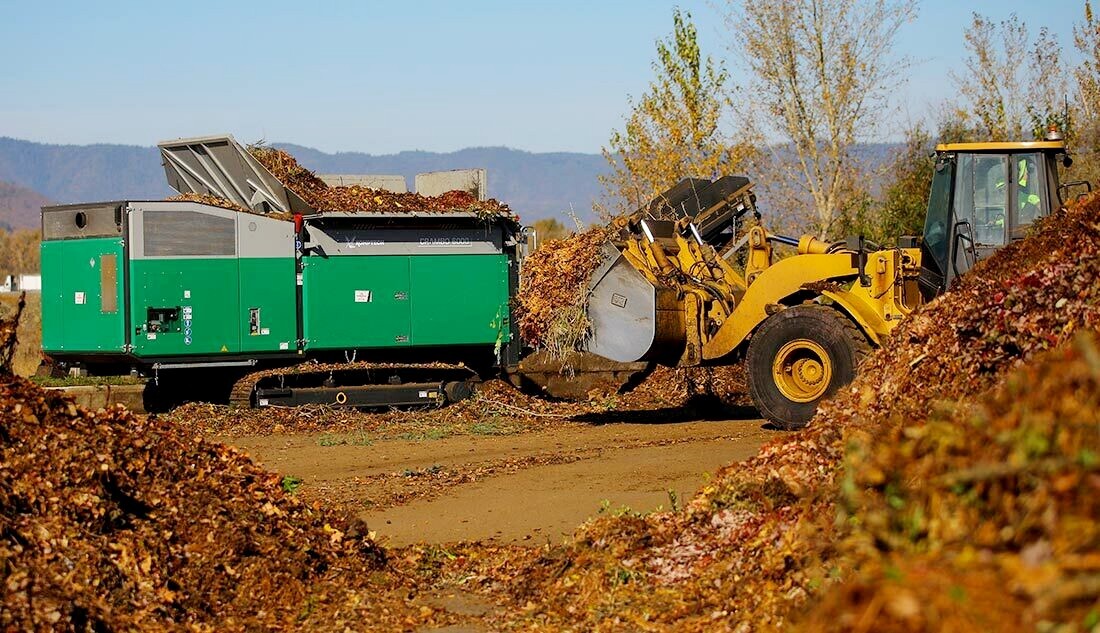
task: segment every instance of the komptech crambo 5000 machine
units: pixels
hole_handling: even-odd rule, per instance
[[[441,402],[468,394],[468,380],[518,361],[519,343],[513,331],[510,300],[517,290],[520,227],[512,215],[455,210],[441,213],[395,209],[376,213],[351,213],[335,209],[314,209],[277,179],[230,136],[169,141],[159,145],[170,185],[179,192],[220,196],[250,213],[189,201],[126,201],[46,207],[42,212],[43,350],[56,361],[109,375],[134,371],[156,377],[158,383],[194,386],[217,376],[231,376],[233,401],[255,406],[314,402],[349,405],[394,405]]]

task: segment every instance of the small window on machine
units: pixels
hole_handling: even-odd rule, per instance
[[[116,254],[104,254],[99,257],[101,314],[113,314],[118,312],[117,259]]]

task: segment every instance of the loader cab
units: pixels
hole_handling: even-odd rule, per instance
[[[1057,173],[1059,159],[1068,164],[1064,142],[1059,139],[1033,142],[962,143],[937,145],[935,168],[930,193],[922,246],[921,290],[927,300],[946,291],[954,279],[999,248],[1024,237],[1034,222],[1062,206]]]

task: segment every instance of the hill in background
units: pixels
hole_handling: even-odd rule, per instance
[[[0,137],[0,181],[14,183],[29,188],[58,203],[113,200],[131,198],[162,198],[172,193],[167,185],[156,148],[106,144],[86,145],[51,145]]]
[[[466,149],[449,153],[410,151],[387,155],[374,155],[356,152],[327,153],[299,145],[274,143],[295,156],[301,164],[319,173],[364,174],[401,174],[412,188],[415,174],[430,171],[483,167],[488,170],[489,194],[509,204],[527,223],[546,217],[559,217],[572,207],[582,219],[592,220],[591,208],[600,191],[597,177],[607,169],[604,160],[599,154],[565,153],[534,153],[500,147]],[[166,182],[159,155],[155,147],[100,144],[94,145],[50,145],[0,136],[0,181],[16,183],[59,203],[128,199],[158,199],[173,194]]]
[[[328,153],[296,144],[272,143],[294,155],[303,166],[322,174],[357,174],[402,175],[411,189],[417,173],[454,169],[487,168],[489,195],[509,204],[527,224],[551,216],[571,224],[564,215],[571,210],[584,221],[596,220],[591,204],[602,196],[598,177],[608,171],[602,155],[579,153],[536,153],[502,147],[470,148],[448,153],[409,151],[385,155],[350,152]],[[0,182],[13,183],[58,203],[69,203],[129,199],[160,199],[174,193],[168,188],[157,148],[106,144],[87,145],[50,145],[0,136]],[[764,215],[778,220],[804,213],[804,204],[786,203],[797,210],[776,208],[775,201],[783,199],[764,175],[748,174],[757,184],[756,190]],[[888,163],[897,144],[865,144],[856,147],[852,157],[874,172]],[[15,226],[37,226],[37,219],[26,225],[28,203],[36,216],[36,207],[48,202],[12,203],[20,211],[8,211],[0,197],[0,223],[8,222]],[[880,176],[865,184],[873,194],[878,192]],[[779,160],[786,160],[789,153],[780,149],[776,154]]]
[[[35,191],[12,183],[0,182],[0,230],[10,231],[16,229],[38,228],[40,222],[39,208],[52,203],[49,199]]]

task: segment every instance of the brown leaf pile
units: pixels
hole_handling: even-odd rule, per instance
[[[459,212],[472,212],[483,216],[517,219],[508,206],[494,199],[481,201],[467,191],[451,191],[438,196],[425,196],[415,193],[396,193],[357,186],[329,187],[311,171],[300,165],[295,158],[286,151],[262,145],[249,146],[250,153],[282,183],[296,193],[313,208],[320,211],[371,212],[429,212],[436,213]]]
[[[841,550],[853,575],[823,595],[810,613],[801,616],[801,631],[856,631],[861,621],[874,620],[876,631],[1034,631],[1053,624],[1068,630],[1093,630],[1100,615],[1100,353],[1100,332],[1085,332],[1011,374],[1005,383],[969,406],[940,407],[919,426],[894,422],[864,434],[855,434],[845,465],[850,483],[842,488],[840,517],[859,528],[842,533]]]
[[[13,373],[11,369],[18,344],[17,331],[21,317],[26,305],[26,292],[20,294],[15,313],[10,319],[0,319],[0,375],[7,373]]]
[[[164,422],[139,418],[122,409],[83,411],[56,392],[42,390],[21,379],[0,375],[0,619],[3,630],[160,630],[182,627],[210,630],[274,628],[294,624],[309,615],[309,605],[344,599],[338,590],[349,586],[366,587],[365,574],[384,565],[383,552],[346,520],[307,506],[283,490],[279,476],[261,469],[234,448],[190,438]]]
[[[611,228],[599,226],[561,240],[551,240],[542,245],[524,261],[518,304],[518,322],[521,336],[529,345],[568,352],[577,347],[586,334],[588,324],[584,309],[591,275],[601,263],[600,248],[609,239]]]
[[[328,187],[314,172],[300,165],[292,155],[285,151],[261,144],[248,146],[249,153],[284,185],[300,196],[308,204],[317,208],[312,202],[323,196]]]
[[[823,406],[809,428],[766,445],[754,459],[723,469],[683,511],[600,519],[578,532],[575,544],[538,551],[485,551],[483,562],[455,569],[511,605],[498,624],[544,630],[797,630],[880,631],[1092,629],[1100,613],[1100,478],[1100,419],[1100,348],[1095,330],[1100,324],[1100,196],[1080,208],[1048,218],[1030,238],[1004,249],[975,269],[957,289],[921,309],[865,364],[857,381]]]

